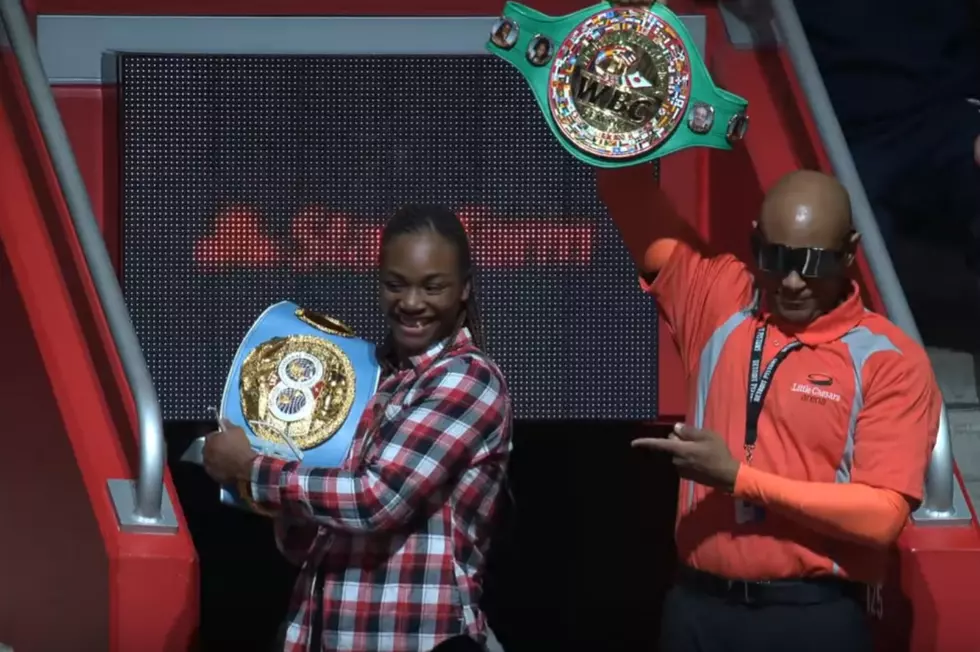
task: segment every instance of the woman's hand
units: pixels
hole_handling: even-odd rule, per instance
[[[226,420],[222,420],[220,430],[207,435],[203,451],[204,468],[209,475],[220,484],[231,484],[238,481],[249,481],[251,476],[251,466],[257,455],[252,449],[247,436],[241,428],[233,425]]]

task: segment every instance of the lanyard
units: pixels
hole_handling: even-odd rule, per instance
[[[802,343],[798,341],[792,341],[780,350],[763,370],[761,370],[764,345],[766,338],[767,328],[764,323],[756,332],[751,353],[748,386],[745,438],[746,461],[750,464],[758,435],[758,424],[765,398],[771,385],[772,378],[777,368],[791,352],[802,347]]]

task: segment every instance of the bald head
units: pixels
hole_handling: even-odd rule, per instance
[[[852,227],[849,195],[844,187],[833,177],[814,171],[798,171],[786,175],[771,188],[764,200],[759,222],[763,234],[768,241],[794,247],[808,247],[835,249],[844,245]]]
[[[768,193],[764,201],[758,224],[762,237],[756,244],[760,273],[758,281],[772,312],[790,322],[807,323],[832,310],[848,295],[852,287],[845,272],[852,263],[859,236],[852,230],[849,194],[834,178],[818,172],[798,171],[783,177]],[[813,249],[824,250],[819,256],[810,256]]]

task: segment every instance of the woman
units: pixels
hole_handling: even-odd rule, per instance
[[[341,469],[305,468],[273,458],[254,455],[242,430],[227,423],[224,431],[210,435],[204,452],[205,468],[220,483],[246,482],[257,508],[276,513],[277,543],[286,557],[302,567],[284,629],[284,651],[343,650],[358,652],[405,652],[482,650],[486,634],[486,620],[479,607],[482,571],[496,499],[502,486],[511,446],[511,407],[503,376],[483,352],[469,245],[463,226],[454,213],[440,206],[409,206],[396,212],[382,233],[380,303],[390,331],[379,351],[384,373],[377,392],[365,412],[344,465]]]

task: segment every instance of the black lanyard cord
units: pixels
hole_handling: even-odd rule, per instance
[[[790,353],[802,347],[802,343],[798,341],[792,341],[780,350],[763,370],[761,368],[767,329],[764,323],[756,332],[753,342],[750,359],[746,416],[745,441],[746,460],[750,463],[758,435],[758,424],[765,398],[771,386],[773,375],[778,367]]]

